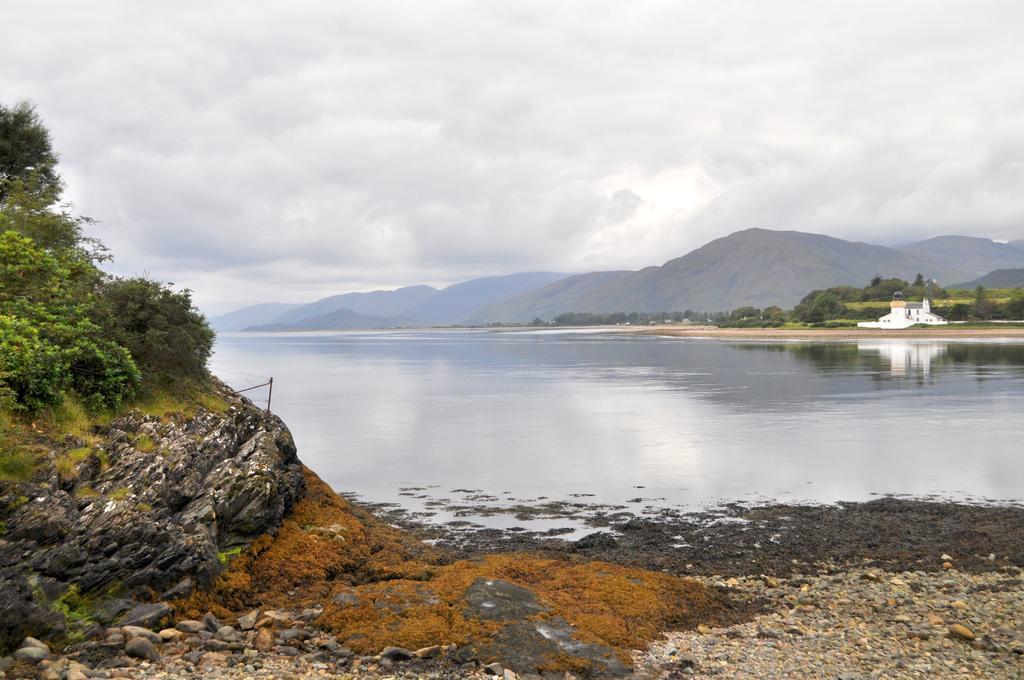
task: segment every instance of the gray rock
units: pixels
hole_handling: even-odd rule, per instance
[[[215,615],[208,611],[204,616],[202,621],[206,629],[212,633],[216,633],[220,628],[222,624]]]
[[[163,641],[159,634],[148,629],[136,626],[122,626],[121,630],[126,639],[130,640],[136,637],[144,637],[154,644],[161,644]]]
[[[122,615],[118,622],[119,626],[137,626],[147,628],[152,628],[157,626],[172,614],[172,609],[168,604],[161,602],[148,604],[139,604],[135,606]]]
[[[441,649],[437,644],[429,647],[422,648],[415,651],[414,654],[417,658],[426,659],[434,658],[440,655]]]
[[[241,616],[238,619],[238,625],[239,629],[246,631],[254,629],[259,614],[259,610],[254,610],[249,613]]]
[[[190,577],[185,577],[175,585],[161,594],[159,600],[169,600],[184,599],[189,597],[195,589],[195,585],[194,580]]]
[[[406,661],[413,658],[413,653],[407,649],[399,647],[390,646],[384,648],[381,653],[381,657],[394,662],[397,661]]]
[[[234,627],[227,625],[223,625],[216,631],[215,635],[216,639],[226,642],[236,642],[238,639],[238,633]]]
[[[155,646],[149,639],[141,636],[130,639],[125,645],[124,651],[129,657],[154,661],[160,658]]]
[[[491,675],[496,676],[504,676],[504,668],[501,664],[497,663],[491,663],[484,666],[484,670]]]
[[[592,667],[596,676],[625,676],[631,670],[620,662],[612,649],[602,645],[584,642],[575,638],[573,628],[559,617],[538,621],[534,620],[514,622],[506,625],[495,635],[493,642],[484,645],[479,651],[478,657],[486,659],[495,658],[501,659],[505,665],[525,673],[540,673],[554,656],[568,656]]]
[[[182,659],[189,663],[193,665],[197,665],[200,661],[205,652],[197,650],[183,654]]]
[[[11,656],[14,660],[25,663],[36,664],[47,658],[50,653],[48,649],[44,647],[29,646],[23,647],[14,651]]]
[[[48,645],[35,638],[31,637],[26,637],[19,646],[19,648],[34,647],[45,649],[49,653],[50,649]]]
[[[92,617],[98,622],[102,624],[108,624],[116,620],[118,616],[132,608],[135,604],[132,600],[121,598],[114,598],[112,599],[102,600],[92,607]]]
[[[194,620],[181,620],[176,624],[175,628],[180,631],[187,634],[195,634],[202,630],[204,630],[205,626],[202,622]]]
[[[577,551],[584,551],[608,549],[617,547],[618,543],[617,539],[610,532],[596,532],[587,535],[574,542],[573,549]]]
[[[358,598],[355,592],[350,590],[346,590],[336,594],[331,600],[337,605],[343,607],[354,605],[358,602]]]
[[[295,628],[282,629],[278,634],[278,639],[284,642],[300,641],[300,642],[309,638],[309,634],[306,630]]]
[[[309,622],[314,620],[322,614],[322,609],[310,608],[302,611],[296,618],[296,620],[304,622]]]
[[[218,652],[228,650],[231,646],[231,644],[215,638],[205,640],[201,643],[200,647],[205,650]]]
[[[510,621],[523,620],[528,617],[545,611],[532,591],[504,580],[479,578],[464,592],[463,599],[466,604],[466,614],[470,617],[495,621]]]

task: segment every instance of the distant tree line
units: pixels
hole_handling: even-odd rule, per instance
[[[973,291],[970,302],[947,302],[952,296],[949,291],[927,280],[919,273],[913,282],[897,278],[874,277],[865,287],[839,286],[811,291],[789,311],[777,306],[762,308],[746,306],[729,311],[714,312],[687,310],[680,312],[581,313],[577,312],[559,314],[549,321],[537,318],[532,322],[534,326],[643,325],[667,322],[676,323],[683,322],[708,323],[724,327],[779,327],[789,323],[807,324],[818,327],[850,326],[861,320],[873,320],[879,317],[880,305],[854,305],[850,303],[889,302],[896,292],[902,292],[908,300],[921,299],[926,296],[932,301],[932,311],[948,319],[956,321],[1024,320],[1024,289],[1014,289],[1005,300],[995,300],[990,291],[981,286]]]
[[[549,325],[564,326],[619,325],[627,325],[650,324],[667,322],[678,323],[693,316],[694,312],[688,310],[684,312],[662,312],[658,313],[636,312],[624,313],[620,312],[603,314],[599,313],[577,313],[573,312],[560,314],[547,322],[539,318],[535,318],[531,325],[538,326]]]
[[[208,377],[207,365],[215,335],[193,304],[189,290],[177,291],[165,284],[142,278],[116,278],[103,273],[97,265],[111,258],[103,244],[83,233],[92,220],[75,214],[71,205],[62,201],[63,185],[47,128],[31,105],[22,103],[9,107],[0,104],[0,413],[33,413],[57,406],[70,396],[92,411],[109,410],[151,391],[183,390]]]

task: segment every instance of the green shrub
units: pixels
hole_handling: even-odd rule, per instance
[[[181,387],[208,378],[207,365],[215,337],[205,318],[193,305],[190,290],[176,291],[164,284],[141,278],[109,279],[102,284],[92,314],[93,320],[103,328],[105,337],[126,348],[142,373],[147,389],[157,389]]]
[[[23,319],[0,314],[0,384],[7,396],[8,407],[16,411],[36,411],[59,403],[66,376],[66,367],[61,349],[42,337],[34,325]]]

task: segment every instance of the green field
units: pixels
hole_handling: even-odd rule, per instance
[[[950,290],[951,297],[931,300],[934,307],[948,307],[958,303],[971,304],[975,301],[973,291]],[[890,306],[890,301],[874,300],[870,301],[844,302],[844,306],[851,310],[874,309],[887,310]],[[1006,303],[1010,298],[1011,294],[1015,289],[991,289],[987,291],[989,300],[996,303]]]

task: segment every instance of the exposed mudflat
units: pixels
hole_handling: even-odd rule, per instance
[[[1024,566],[1024,507],[1013,505],[974,504],[886,497],[867,502],[830,505],[730,505],[710,511],[692,512],[648,507],[644,512],[578,500],[571,502],[497,503],[497,498],[479,492],[469,500],[440,505],[447,514],[467,517],[442,523],[394,506],[371,506],[373,512],[390,523],[410,531],[457,559],[510,551],[571,553],[625,565],[686,575],[716,574],[731,575],[765,574],[782,575],[804,571],[807,565],[828,562],[841,566],[871,566],[896,571],[941,568],[943,554],[957,554],[959,570],[989,571],[1007,565]],[[505,514],[513,526],[503,529],[485,527],[471,519]],[[539,522],[548,529],[526,528]]]

